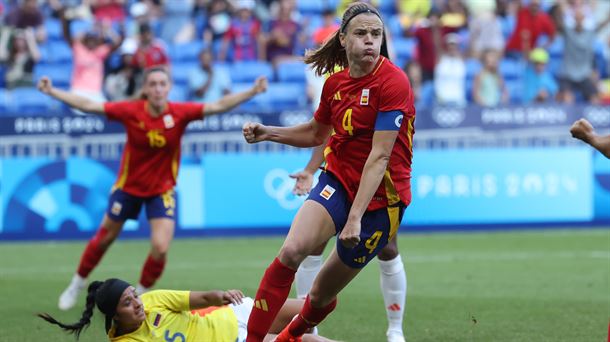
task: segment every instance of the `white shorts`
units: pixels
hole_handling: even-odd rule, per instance
[[[247,326],[248,320],[254,304],[254,300],[249,297],[244,297],[241,304],[237,305],[232,304],[228,305],[232,308],[237,318],[238,326],[238,335],[237,342],[245,342],[247,335]]]

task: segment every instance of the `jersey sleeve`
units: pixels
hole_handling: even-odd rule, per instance
[[[186,123],[193,121],[203,119],[203,113],[204,103],[189,102],[184,103],[180,103],[181,111]]]
[[[162,308],[177,312],[190,310],[190,304],[189,299],[190,295],[190,291],[159,290],[155,290],[142,295],[142,300],[145,307],[154,308]]]
[[[118,121],[124,121],[125,117],[130,111],[132,107],[132,103],[128,101],[122,101],[118,102],[108,102],[104,103],[104,111],[108,119]]]
[[[332,93],[332,88],[329,82],[330,78],[324,83],[319,105],[314,115],[314,119],[319,122],[327,125],[331,125],[331,118],[330,103],[331,97],[328,95]]]
[[[409,118],[415,116],[413,93],[409,82],[406,76],[403,72],[391,74],[382,85],[380,96],[379,107],[378,112],[388,112],[399,111],[403,113],[405,117]]]

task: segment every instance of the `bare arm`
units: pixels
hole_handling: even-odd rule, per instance
[[[267,87],[267,80],[264,76],[260,76],[262,77],[257,78],[254,84],[251,89],[238,93],[234,93],[227,95],[215,102],[210,103],[205,105],[203,109],[203,115],[208,116],[225,112],[248,100],[256,95],[266,91]]]
[[[572,126],[570,130],[573,137],[579,139],[595,148],[596,149],[609,159],[610,157],[610,135],[602,136],[597,134],[594,130],[592,125],[585,119],[578,119]]]
[[[36,41],[35,34],[32,28],[28,28],[25,32],[26,43],[28,48],[29,53],[32,58],[34,62],[38,62],[41,58],[39,49]]]
[[[610,13],[607,18],[598,24],[596,28],[595,27],[595,32],[598,33],[608,24],[610,23]]]
[[[9,59],[8,43],[10,36],[11,29],[7,26],[0,28],[0,61],[5,61]]]
[[[101,115],[105,115],[104,108],[104,103],[93,101],[87,98],[53,87],[51,80],[47,77],[43,77],[39,80],[38,89],[42,92],[55,98],[67,104],[71,107],[78,109],[82,111]]]
[[[73,37],[71,33],[70,27],[71,21],[70,19],[66,18],[65,13],[65,9],[61,9],[63,10],[60,10],[60,17],[62,25],[62,30],[63,36],[66,41],[69,45],[73,45]]]
[[[361,220],[368,206],[384,176],[391,154],[396,139],[398,135],[399,131],[376,131],[373,136],[372,149],[365,163],[358,190],[348,216],[346,224],[339,237],[342,243],[347,247],[352,248],[356,246],[360,240]]]
[[[480,93],[481,73],[479,73],[475,78],[473,83],[472,94],[474,100],[478,105],[482,105],[483,103],[482,99],[480,95]]]
[[[240,304],[244,295],[240,290],[231,290],[223,291],[218,290],[214,291],[191,291],[189,295],[189,305],[191,310],[201,309],[212,306],[220,306],[230,304]]]
[[[262,141],[270,141],[289,145],[297,147],[313,147],[321,145],[331,132],[331,126],[317,122],[315,119],[311,119],[309,122],[294,126],[289,127],[267,126],[257,123],[246,123],[243,128],[243,135],[248,143],[254,143]]]

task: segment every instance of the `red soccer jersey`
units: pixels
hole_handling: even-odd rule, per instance
[[[365,162],[372,148],[372,141],[378,112],[400,111],[404,114],[402,122],[397,118],[396,124],[400,125],[399,134],[396,141],[383,179],[366,210],[376,210],[396,203],[400,200],[407,205],[411,202],[410,184],[415,112],[413,94],[410,84],[405,74],[386,58],[380,57],[372,73],[360,78],[349,77],[349,68],[331,75],[324,84],[320,105],[314,116],[317,121],[331,125],[334,131],[324,152],[326,161],[326,169],[336,176],[345,188],[352,203],[357,192]]]
[[[135,196],[147,197],[161,194],[175,186],[179,167],[181,138],[189,122],[203,118],[203,104],[197,103],[168,103],[162,114],[157,117],[153,117],[148,110],[147,100],[137,100],[136,101],[114,102],[105,103],[104,110],[109,119],[119,121],[126,127],[127,139],[122,158],[119,174],[115,187]]]

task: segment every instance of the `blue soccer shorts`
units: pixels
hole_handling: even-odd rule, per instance
[[[125,221],[128,219],[137,219],[143,205],[145,205],[146,213],[148,219],[159,218],[166,218],[175,219],[176,206],[175,191],[171,189],[162,194],[149,197],[142,197],[131,195],[119,189],[115,189],[111,194],[108,204],[107,215],[112,219],[116,221]]]
[[[404,203],[400,202],[396,205],[371,211],[366,211],[362,219],[361,224],[360,243],[352,249],[345,247],[337,237],[336,251],[343,263],[353,268],[361,268],[371,261],[396,233],[405,209]],[[322,172],[319,177],[317,185],[311,191],[308,198],[321,204],[330,215],[335,225],[336,234],[339,235],[346,223],[351,206],[347,193],[341,183],[331,174],[327,172]]]

